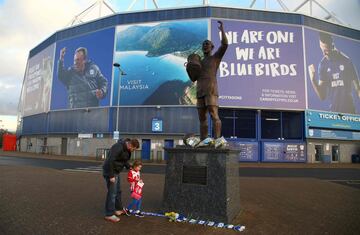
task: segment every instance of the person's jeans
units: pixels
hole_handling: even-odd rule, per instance
[[[120,175],[118,174],[119,175],[114,175],[115,179],[115,183],[110,182],[110,177],[106,176],[104,176],[105,182],[106,180],[107,189],[107,193],[105,205],[105,214],[106,216],[110,216],[114,215],[115,209],[116,211],[124,209],[122,207],[121,195],[120,182]]]
[[[137,211],[138,209],[139,211],[141,210],[141,206],[142,200],[141,198],[138,200],[134,198],[132,198],[132,201],[127,208],[128,209],[130,210],[131,209],[135,206]]]

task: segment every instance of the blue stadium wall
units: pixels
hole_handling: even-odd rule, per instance
[[[80,133],[87,133],[100,134],[111,139],[113,133],[116,129],[116,121],[119,121],[119,131],[121,136],[134,136],[138,135],[147,136],[152,140],[152,136],[181,136],[185,133],[198,133],[198,122],[196,106],[192,105],[120,105],[119,117],[117,119],[116,96],[111,92],[113,98],[109,100],[109,104],[102,107],[74,109],[68,110],[64,108],[52,109],[32,115],[23,115],[22,124],[18,131],[19,135],[23,137],[40,136],[76,136]],[[182,20],[210,19],[236,20],[253,23],[267,23],[299,27],[304,35],[304,26],[312,30],[321,31],[358,41],[360,40],[360,31],[327,22],[299,14],[249,10],[206,6],[208,7],[201,7],[118,14],[56,32],[36,47],[30,51],[28,60],[34,58],[45,50],[55,50],[52,45],[80,36],[108,30],[125,25],[133,25],[157,22],[168,22]],[[334,123],[321,127],[306,122],[310,109],[297,107],[281,108],[232,105],[220,105],[225,112],[229,111],[236,118],[236,110],[253,113],[255,136],[245,137],[238,137],[230,134],[226,137],[233,139],[239,147],[251,149],[257,157],[253,158],[249,157],[249,161],[283,161],[276,158],[271,158],[271,151],[281,151],[285,148],[291,149],[293,147],[306,146],[301,149],[305,154],[300,161],[314,162],[314,156],[306,148],[318,141],[323,145],[327,143],[344,143],[351,146],[358,137],[340,138],[330,138],[309,136],[308,129],[330,130]],[[287,115],[295,115],[297,120],[301,120],[300,125],[301,134],[287,140],[283,138],[262,138],[261,118],[272,114],[272,112],[279,113],[281,119],[286,119]],[[154,118],[160,118],[163,122],[163,132],[158,133],[154,132],[152,122]],[[347,130],[341,129],[341,131],[354,132],[355,137],[360,130],[359,124]],[[356,143],[354,147],[347,147],[350,149],[347,153],[360,151]],[[292,127],[290,123],[286,130],[290,131]],[[118,84],[113,83],[111,86],[115,93],[114,87]],[[265,154],[270,154],[268,159],[263,158]],[[119,75],[112,72],[111,76],[115,77]],[[57,62],[54,57],[54,69]],[[207,29],[212,33],[214,29]],[[320,111],[316,107],[314,112]]]

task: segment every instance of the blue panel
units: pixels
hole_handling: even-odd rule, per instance
[[[241,141],[234,139],[228,139],[229,144],[232,148],[240,150],[240,152],[238,158],[239,162],[250,162],[259,161],[259,146],[258,142],[247,142]]]
[[[340,114],[341,113],[326,112],[320,111],[306,110],[306,118],[305,122],[307,127],[314,127],[329,128],[334,129],[353,130],[360,131],[360,115]]]
[[[282,154],[283,148],[283,144],[280,142],[273,142],[271,143],[263,143],[262,148],[263,150],[262,161],[267,162],[282,162],[283,160],[283,152]]]
[[[321,20],[307,16],[303,16],[304,21],[303,24],[310,27],[321,30],[330,32],[336,34],[348,37],[355,39],[360,40],[360,31],[358,30],[349,28],[334,24]]]
[[[150,160],[151,143],[151,140],[149,139],[143,139],[142,142],[142,150],[141,155],[143,160]]]
[[[47,132],[47,114],[43,113],[41,114],[29,116],[23,118],[23,124],[22,135],[33,134],[43,134]]]
[[[263,153],[262,160],[264,162],[306,162],[306,158],[307,154],[306,149],[306,144],[303,142],[263,142],[262,145],[262,155]]]
[[[95,109],[84,109],[64,111],[51,112],[49,118],[49,133],[108,133],[109,129],[108,126],[109,112],[109,108],[97,108]]]
[[[30,51],[29,58],[33,57],[35,55],[43,50],[52,44],[56,42],[56,34],[54,33],[53,35],[48,38],[35,48],[34,49]]]
[[[329,155],[322,155],[321,157],[321,161],[324,163],[331,163],[331,156]]]
[[[137,133],[152,134],[152,118],[160,118],[163,122],[163,127],[164,133],[173,134],[198,133],[198,129],[199,124],[197,110],[195,107],[163,107],[159,108],[153,107],[120,107],[119,114],[119,129],[120,133]],[[111,131],[115,130],[117,117],[116,107],[112,114],[112,125],[113,129]]]
[[[348,140],[360,140],[360,132],[349,131],[335,130],[317,129],[309,128],[307,131],[308,138],[309,138],[331,139]]]

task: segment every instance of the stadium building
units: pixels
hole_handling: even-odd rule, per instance
[[[230,141],[232,146],[241,149],[238,161],[271,162],[350,162],[355,155],[360,153],[360,93],[359,88],[360,54],[360,31],[300,14],[209,6],[156,10],[117,14],[58,31],[30,51],[24,78],[19,108],[20,116],[18,130],[20,151],[83,156],[101,156],[118,138],[131,137],[139,138],[141,149],[135,153],[135,157],[147,160],[167,160],[163,148],[182,144],[182,137],[187,133],[199,133],[199,124],[196,106],[196,85],[189,80],[184,65],[188,55],[195,52],[201,55],[201,44],[204,39],[212,40],[216,49],[221,45],[217,21],[222,20],[230,44],[220,65],[217,77],[219,90],[219,112],[222,122],[222,134]],[[335,58],[327,60],[322,50],[325,44]],[[208,117],[211,134],[211,121]]]

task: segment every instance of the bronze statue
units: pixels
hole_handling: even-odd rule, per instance
[[[203,140],[208,137],[208,132],[207,111],[210,114],[213,124],[215,139],[220,138],[221,134],[221,121],[218,115],[218,89],[216,75],[220,62],[226,51],[228,46],[228,42],[224,30],[222,21],[218,21],[221,34],[221,45],[213,55],[211,53],[214,48],[213,43],[209,40],[205,40],[202,44],[202,49],[204,56],[199,65],[199,58],[193,54],[188,57],[187,70],[189,77],[193,82],[197,81],[197,101],[198,115],[200,123],[200,139]]]

